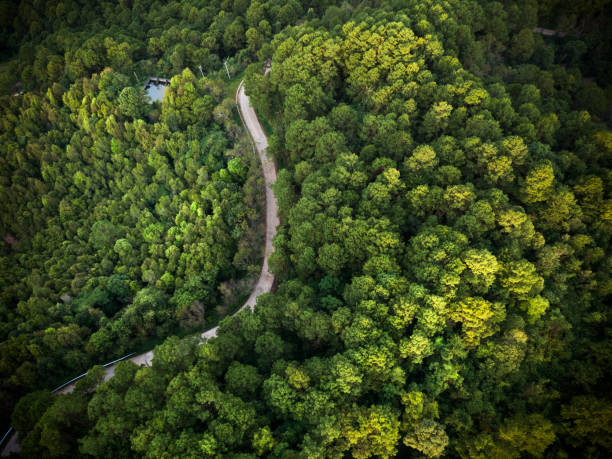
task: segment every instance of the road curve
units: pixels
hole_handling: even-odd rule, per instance
[[[259,295],[270,292],[274,281],[274,275],[268,270],[268,258],[273,251],[273,239],[276,233],[279,222],[277,201],[272,189],[272,185],[276,180],[276,168],[273,160],[266,155],[266,151],[268,144],[266,136],[254,110],[250,104],[249,98],[244,91],[244,85],[242,80],[236,92],[236,102],[239,108],[242,120],[250,134],[260,159],[262,166],[265,189],[265,245],[263,262],[259,277],[252,292],[247,300],[235,314],[248,307],[252,310]],[[203,340],[216,336],[218,327],[215,327],[201,334]]]
[[[273,239],[276,233],[279,222],[277,201],[272,189],[272,186],[276,180],[276,169],[273,159],[267,156],[266,151],[268,144],[266,136],[254,110],[250,104],[249,98],[244,91],[244,81],[241,81],[237,89],[235,97],[240,115],[250,135],[261,162],[265,188],[265,245],[263,262],[259,277],[248,299],[235,314],[246,308],[253,309],[259,295],[270,292],[274,281],[274,275],[268,270],[268,258],[273,251]],[[153,350],[149,351],[127,359],[138,365],[150,366],[154,357]],[[15,432],[8,441],[2,451],[1,456],[7,456],[13,452],[19,452],[19,445],[18,436]],[[217,336],[218,325],[206,331],[201,334],[201,344],[211,337]],[[105,368],[104,382],[114,376],[116,363]],[[62,394],[73,392],[77,382],[73,382],[55,393]]]

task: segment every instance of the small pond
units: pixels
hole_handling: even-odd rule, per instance
[[[170,80],[159,78],[148,78],[144,86],[146,91],[152,102],[158,101],[162,101],[164,97],[166,88],[170,84]]]

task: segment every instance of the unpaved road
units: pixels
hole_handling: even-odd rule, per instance
[[[243,82],[241,82],[236,93],[236,101],[242,114],[242,118],[253,140],[262,165],[265,188],[265,241],[264,258],[260,274],[253,290],[247,300],[236,313],[248,307],[253,310],[258,296],[264,293],[270,292],[275,278],[268,268],[268,257],[273,251],[273,240],[279,223],[277,202],[271,186],[276,180],[276,169],[273,160],[266,155],[266,150],[268,145],[267,138],[253,108],[250,106],[249,97],[245,94]],[[217,326],[201,334],[203,340],[217,335]]]
[[[249,97],[245,94],[243,82],[241,82],[236,93],[236,101],[245,125],[249,132],[254,143],[262,165],[265,190],[265,244],[263,264],[259,277],[251,294],[247,300],[235,314],[248,307],[252,310],[259,295],[270,292],[275,278],[268,268],[268,257],[273,251],[272,243],[279,223],[277,202],[271,186],[276,180],[276,169],[273,160],[266,155],[266,150],[268,145],[267,138],[253,108],[250,104]],[[2,456],[7,456],[12,452],[19,452],[18,434],[13,434],[6,444],[2,451]],[[139,365],[151,365],[153,358],[153,350],[127,359]],[[201,333],[202,343],[208,339],[217,335],[218,326]],[[105,368],[105,381],[114,376],[116,364]],[[63,394],[72,392],[76,386],[76,382],[63,388],[55,393]]]

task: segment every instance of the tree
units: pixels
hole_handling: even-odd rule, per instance
[[[432,138],[437,136],[447,128],[450,115],[453,109],[452,105],[444,101],[442,101],[433,105],[429,111],[425,115],[422,128],[423,132],[427,138]]]
[[[520,260],[509,264],[505,266],[504,273],[500,283],[507,289],[509,293],[521,298],[530,297],[540,292],[543,287],[543,279],[537,273],[535,266],[526,260]]]
[[[250,4],[246,12],[245,16],[247,24],[251,27],[257,27],[261,21],[265,19],[265,12],[264,7],[261,2],[257,1],[250,2]]]
[[[198,337],[188,337],[183,339],[173,336],[166,340],[160,345],[155,348],[153,363],[153,368],[160,373],[170,377],[170,375],[175,375],[190,368],[194,361],[198,341]]]
[[[411,156],[404,161],[404,165],[408,170],[420,173],[431,171],[438,163],[435,151],[429,145],[421,145],[416,148]]]
[[[495,324],[503,319],[505,311],[501,304],[494,304],[482,298],[477,298],[469,297],[458,303],[450,316],[452,320],[462,323],[464,338],[468,346],[473,347],[477,346],[481,340],[495,333]]]
[[[409,358],[413,363],[418,364],[422,363],[425,358],[433,354],[434,350],[431,340],[427,336],[427,334],[419,330],[418,330],[409,337],[411,338],[403,340],[400,344],[400,353],[403,358]]]
[[[386,406],[375,405],[368,407],[360,407],[352,409],[342,417],[340,421],[341,436],[339,440],[342,450],[348,450],[353,457],[360,458],[365,458],[375,455],[382,457],[392,457],[396,452],[396,445],[399,438],[399,423],[396,413],[390,408]]]
[[[524,202],[529,203],[533,203],[543,201],[547,199],[552,191],[552,187],[555,177],[551,162],[545,162],[530,170],[526,177],[522,190],[524,197]]]
[[[512,136],[503,140],[502,146],[502,150],[512,159],[513,164],[518,165],[522,165],[528,153],[528,149],[524,141],[521,137],[516,136]]]
[[[132,251],[133,249],[132,245],[126,238],[121,238],[116,240],[113,248],[114,252],[118,254],[121,258],[127,262],[133,253]]]
[[[76,451],[77,447],[77,439],[85,433],[87,428],[87,400],[83,394],[73,393],[56,397],[53,403],[44,413],[40,418],[35,428],[35,433],[39,432],[40,438],[39,443],[42,448],[43,454],[49,455],[49,457],[64,457]]]
[[[522,309],[526,310],[528,322],[532,324],[536,322],[546,311],[550,305],[548,300],[539,295],[522,302],[521,305]]]
[[[416,449],[428,457],[438,457],[442,455],[448,443],[449,439],[441,425],[430,419],[425,419],[419,423],[414,432],[404,437],[403,441],[406,445]]]
[[[43,390],[29,393],[20,399],[16,405],[11,418],[12,424],[16,431],[20,432],[22,437],[25,437],[34,427],[39,420],[41,413],[44,413],[51,405],[53,401],[53,396],[49,391]]]
[[[260,429],[254,434],[253,439],[252,446],[256,453],[260,456],[273,449],[276,443],[270,428],[267,426]]]
[[[253,56],[254,56],[261,47],[263,43],[264,38],[257,28],[253,28],[255,27],[251,27],[247,29],[245,34],[247,47]]]
[[[513,37],[510,49],[510,54],[513,59],[519,62],[526,62],[531,58],[535,50],[535,43],[534,36],[531,30],[525,28]]]
[[[245,40],[245,35],[244,28],[242,22],[238,17],[225,29],[223,36],[223,42],[225,50],[229,53],[240,49],[243,47]]]
[[[346,262],[346,258],[342,249],[338,244],[332,243],[334,244],[324,244],[319,250],[317,261],[320,267],[330,274],[334,275],[340,272]]]
[[[553,425],[550,421],[539,414],[532,414],[527,416],[517,416],[507,421],[500,427],[499,434],[500,438],[508,442],[519,451],[524,451],[535,456],[541,456],[550,444],[551,445],[555,440],[556,436],[553,429]]]
[[[245,163],[243,159],[239,157],[231,159],[228,163],[228,171],[234,176],[243,181],[246,177],[248,167]]]
[[[257,393],[263,381],[262,376],[258,373],[257,368],[250,365],[244,365],[238,362],[233,362],[228,369],[225,375],[225,379],[227,386],[227,388],[237,395],[243,397],[251,397]]]
[[[132,119],[137,119],[141,117],[143,112],[143,97],[141,92],[136,88],[128,86],[126,87],[120,92],[118,100],[118,107],[121,114]]]
[[[462,259],[467,268],[463,275],[467,282],[473,287],[476,292],[482,293],[486,293],[495,280],[495,276],[501,267],[495,256],[486,250],[479,251],[472,249],[465,252]]]

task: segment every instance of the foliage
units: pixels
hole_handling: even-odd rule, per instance
[[[197,347],[197,340],[171,338],[156,349],[152,368],[121,364],[114,378],[94,388],[54,400],[37,423],[32,406],[46,407],[50,400],[37,392],[18,405],[14,421],[32,429],[24,446],[40,454],[143,457],[388,457],[399,455],[482,457],[608,457],[610,453],[610,325],[611,145],[605,104],[598,102],[609,83],[605,72],[593,72],[590,60],[597,56],[606,68],[599,29],[566,39],[545,40],[531,30],[557,17],[574,33],[594,21],[582,5],[568,6],[556,2],[430,1],[377,2],[228,2],[202,7],[169,2],[164,9],[209,25],[200,42],[214,44],[222,57],[244,46],[255,61],[245,72],[246,89],[259,116],[274,127],[269,149],[280,166],[276,188],[281,220],[270,265],[277,279],[277,291],[259,296],[256,308],[222,320],[216,337]],[[245,230],[241,191],[251,178],[247,155],[223,155],[235,139],[219,127],[227,118],[215,82],[180,68],[156,123],[118,109],[126,77],[111,69],[76,83],[67,91],[51,85],[45,97],[28,91],[25,110],[13,99],[5,113],[7,189],[33,197],[14,214],[13,237],[30,250],[71,230],[62,250],[72,250],[79,269],[50,263],[21,267],[10,250],[2,266],[16,266],[25,281],[3,283],[7,321],[41,333],[40,344],[24,331],[11,336],[11,353],[3,350],[2,365],[14,372],[9,384],[36,378],[38,365],[48,364],[49,349],[75,343],[94,353],[120,340],[126,328],[138,337],[162,334],[168,318],[198,325],[217,284],[242,265],[228,256]],[[102,199],[99,185],[106,176],[90,166],[99,157],[126,167],[106,166],[117,188],[124,170],[133,171],[113,206]],[[179,65],[187,50],[160,40],[170,28],[154,30],[146,52]],[[26,229],[43,227],[35,209],[57,209],[60,222],[38,239]],[[118,65],[143,65],[116,37],[108,45]],[[71,137],[36,125],[39,110],[71,127]],[[50,321],[44,311],[76,315],[74,321]],[[70,289],[74,300],[54,307],[56,296]],[[71,223],[91,207],[86,225]],[[270,56],[273,64],[267,77],[260,62]],[[87,207],[78,200],[83,196],[102,203]],[[131,199],[126,215],[112,211]],[[84,165],[72,169],[62,154]],[[581,70],[597,80],[584,85]],[[47,141],[32,143],[32,131]],[[82,266],[95,266],[84,278]]]

